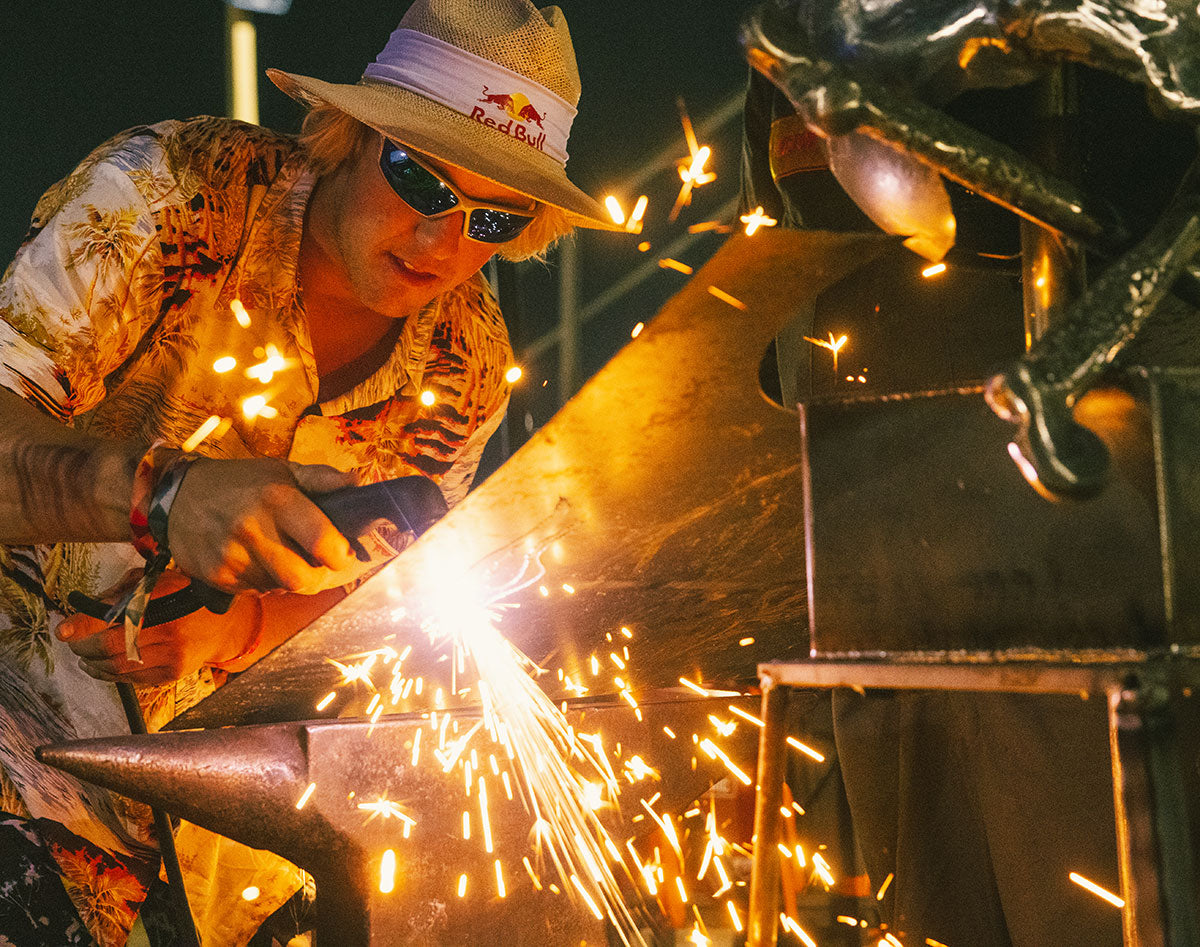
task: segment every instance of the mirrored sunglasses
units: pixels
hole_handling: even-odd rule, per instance
[[[534,211],[517,211],[475,201],[468,198],[424,164],[405,147],[384,138],[379,165],[386,180],[395,193],[416,212],[427,218],[437,218],[460,210],[464,212],[464,236],[485,243],[504,243],[517,237],[534,219]]]

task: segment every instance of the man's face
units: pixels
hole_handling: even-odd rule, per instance
[[[464,213],[460,210],[435,219],[423,218],[393,191],[379,167],[381,137],[373,133],[363,148],[321,184],[330,189],[326,223],[317,223],[315,237],[352,294],[366,309],[395,319],[416,312],[439,295],[456,286],[477,272],[497,250],[497,245],[475,241],[463,235]],[[420,155],[427,166],[470,199],[516,207],[528,207],[530,198],[474,174]]]

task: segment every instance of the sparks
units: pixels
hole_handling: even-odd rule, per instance
[[[644,323],[639,321],[633,328],[631,331],[631,338],[637,338],[644,328]]]
[[[508,383],[513,384],[520,380],[523,374],[522,367],[514,365],[507,370],[504,377]]]
[[[641,232],[643,218],[648,205],[648,199],[646,195],[641,195],[638,199],[625,226],[626,231],[630,233],[636,234]]]
[[[889,873],[880,887],[875,896],[877,901],[882,901],[885,894],[894,877],[894,873]]]
[[[818,762],[825,762],[825,756],[790,735],[787,739],[787,743],[794,748]]]
[[[315,781],[309,784],[300,797],[295,806],[297,810],[303,809],[304,805],[306,804],[316,788]]]
[[[396,863],[396,858],[395,851],[391,849],[387,849],[383,854],[381,862],[379,888],[380,892],[385,894],[390,893],[394,890],[394,886]]]
[[[232,311],[238,324],[243,328],[249,328],[251,321],[249,316],[244,306],[239,299],[233,299],[230,304],[231,311]]]
[[[377,801],[370,803],[361,803],[356,807],[361,810],[366,810],[371,813],[368,817],[368,822],[377,817],[382,816],[385,820],[394,816],[406,824],[416,825],[415,820],[406,814],[397,803],[382,797]]]
[[[715,286],[709,285],[707,288],[708,292],[716,298],[741,311],[745,311],[747,307],[745,303]]]
[[[732,920],[734,927],[737,932],[741,932],[743,930],[743,926],[735,905],[729,899],[725,903],[729,914]]]
[[[458,898],[462,898],[465,896],[467,885],[467,875],[464,873],[460,875],[457,891]]]
[[[494,860],[494,866],[497,883],[497,890],[500,898],[506,898],[506,892],[501,863],[499,859]]]
[[[728,708],[731,712],[750,723],[761,728],[764,726],[762,720],[755,716],[734,705],[730,704]]]
[[[747,774],[734,764],[724,751],[718,748],[710,739],[706,738],[699,743],[701,749],[712,759],[720,759],[729,771],[745,785],[752,785],[753,781]]]
[[[220,416],[214,415],[208,418],[181,446],[182,450],[189,453],[193,451],[212,433],[221,425],[223,420]]]
[[[1072,872],[1068,875],[1071,881],[1118,908],[1124,908],[1125,900],[1076,872]]]
[[[660,268],[669,269],[673,269],[686,275],[691,275],[693,272],[693,268],[686,264],[672,258],[660,258],[659,263]]]
[[[621,226],[625,224],[626,218],[624,211],[618,199],[613,195],[609,195],[605,197],[605,205],[614,224]]]
[[[769,227],[777,225],[777,220],[765,214],[762,205],[755,208],[750,214],[741,215],[739,219],[745,226],[745,234],[750,237],[762,227]]]
[[[844,334],[836,339],[831,331],[828,341],[820,340],[805,336],[803,338],[813,344],[827,349],[831,351],[833,359],[833,369],[835,373],[837,372],[838,358],[840,351],[847,341],[848,337]]]
[[[921,275],[926,278],[930,278],[946,272],[948,266],[943,262],[939,262],[922,269]]]

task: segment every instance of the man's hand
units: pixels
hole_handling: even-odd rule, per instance
[[[332,573],[348,569],[358,564],[347,541],[302,490],[320,493],[355,484],[355,478],[328,466],[291,464],[271,459],[239,460],[198,459],[189,469],[170,510],[167,540],[178,569],[224,591],[285,589],[295,591],[313,591],[328,584]]]
[[[220,616],[201,610],[174,621],[140,629],[139,641],[143,663],[127,661],[125,653],[125,631],[122,623],[112,625],[78,613],[61,623],[55,634],[81,658],[81,667],[90,675],[100,680],[148,685],[161,684],[188,676],[207,664],[222,664],[241,656],[252,644],[259,630],[261,604],[255,601],[256,593],[245,593],[236,597],[230,611]],[[159,578],[154,590],[154,598],[174,592],[188,585],[189,579],[180,572],[168,570]],[[115,601],[122,589],[114,587],[104,597]]]

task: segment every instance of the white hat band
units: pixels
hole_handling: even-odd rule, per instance
[[[384,49],[365,70],[364,77],[392,84],[437,102],[485,125],[531,146],[565,165],[567,157],[566,147],[571,125],[577,110],[562,98],[524,75],[423,33],[408,29],[397,29],[391,35]]]

